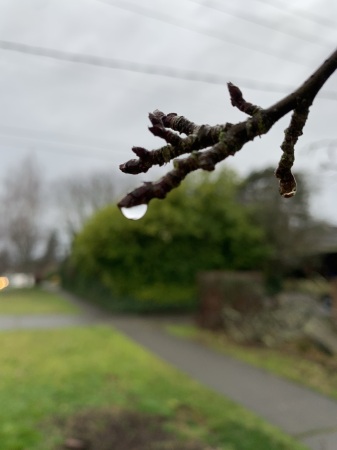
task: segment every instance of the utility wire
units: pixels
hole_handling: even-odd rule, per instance
[[[86,136],[85,137],[77,135],[64,133],[54,132],[51,133],[47,131],[15,126],[0,124],[0,134],[31,139],[35,139],[54,142],[67,145],[88,148],[97,150],[110,150],[120,144],[111,142],[104,140]],[[86,142],[79,142],[80,139]]]
[[[228,34],[224,32],[218,32],[215,30],[207,30],[192,23],[188,23],[175,17],[144,7],[139,4],[135,4],[131,3],[126,0],[95,0],[113,7],[128,11],[132,13],[144,16],[148,18],[181,28],[219,40],[228,44],[238,46],[255,52],[262,53],[275,58],[284,60],[301,66],[310,67],[309,62],[304,62],[296,55],[292,53],[276,51],[274,49],[251,43],[248,41]]]
[[[0,126],[0,139],[11,138],[23,140],[31,143],[37,142],[52,146],[56,146],[60,147],[56,149],[51,147],[38,148],[34,146],[34,150],[43,152],[62,153],[73,156],[84,157],[82,156],[98,159],[108,160],[111,162],[116,162],[116,158],[107,152],[102,151],[102,147],[98,148],[93,146],[56,139],[50,136],[48,138],[35,135],[36,131],[35,130],[23,129],[15,127]],[[110,147],[111,151],[115,145],[111,144]],[[13,147],[20,147],[16,143]],[[73,148],[78,146],[78,150]],[[67,151],[64,147],[68,147]],[[90,148],[93,152],[89,152]]]
[[[16,143],[6,143],[5,145],[6,147],[10,146],[19,149],[31,149],[38,152],[45,153],[45,152],[50,153],[55,153],[58,155],[62,154],[66,156],[73,156],[83,158],[83,157],[87,158],[103,160],[108,161],[111,163],[120,164],[121,160],[117,161],[116,159],[112,159],[111,157],[100,154],[100,155],[96,154],[92,154],[88,152],[72,150],[72,149],[67,150],[63,148],[54,149],[50,147],[46,147],[40,148],[30,145],[23,145],[25,144],[20,145]],[[9,136],[3,136],[0,132],[0,139],[4,138]],[[4,146],[4,144],[0,144],[0,146]]]
[[[8,41],[0,40],[0,49],[15,52],[54,59],[73,63],[77,63],[113,69],[166,77],[206,83],[225,86],[227,81],[232,79],[242,87],[249,89],[263,91],[287,93],[294,89],[294,86],[280,84],[235,77],[232,77],[196,71],[179,69],[166,66],[162,66],[150,64],[146,64],[111,58],[104,58],[86,54],[74,53],[66,52],[49,48],[46,48]],[[322,90],[319,95],[322,98],[337,101],[337,92],[334,91]]]
[[[221,6],[216,4],[213,0],[187,0],[206,8],[218,11],[225,14],[250,23],[273,30],[274,31],[306,41],[327,48],[331,48],[335,47],[335,42],[330,42],[323,40],[318,36],[314,36],[303,32],[299,29],[295,31],[287,29],[287,30],[282,29],[275,23],[261,19],[256,16],[245,11],[235,12],[231,7],[229,8],[223,3],[221,3]]]
[[[304,19],[322,26],[331,28],[336,31],[337,23],[335,20],[331,20],[331,18],[324,17],[305,9],[301,9],[300,11],[294,11],[286,8],[283,0],[254,0],[261,3],[262,3],[280,10],[285,13],[291,15],[295,15],[297,18]]]

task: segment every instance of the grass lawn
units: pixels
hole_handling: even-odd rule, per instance
[[[78,309],[62,298],[55,293],[45,291],[38,288],[25,288],[23,289],[7,289],[0,292],[0,315],[15,315],[48,314],[70,314],[77,313]]]
[[[216,350],[276,374],[305,385],[327,395],[337,399],[337,358],[326,355],[314,348],[310,347],[306,348],[307,343],[289,344],[278,350],[261,347],[247,346],[236,344],[228,339],[223,333],[216,333],[189,325],[168,325],[167,330],[171,333],[182,338],[192,339],[202,343]]]
[[[0,436],[1,450],[51,450],[61,438],[58,429],[50,419],[54,417],[65,418],[76,413],[94,408],[127,408],[147,414],[154,414],[164,416],[166,428],[179,435],[181,439],[196,439],[210,445],[213,450],[300,450],[304,447],[241,407],[213,393],[167,365],[109,327],[97,326],[56,330],[10,331],[0,332]],[[205,443],[201,448],[208,448]]]

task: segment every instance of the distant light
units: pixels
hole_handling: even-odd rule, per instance
[[[2,290],[8,287],[9,283],[9,279],[6,277],[0,277],[0,290]]]

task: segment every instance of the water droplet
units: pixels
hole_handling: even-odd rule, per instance
[[[137,220],[143,217],[146,213],[148,206],[147,204],[141,204],[130,208],[122,207],[121,210],[122,214],[127,218],[133,220]]]

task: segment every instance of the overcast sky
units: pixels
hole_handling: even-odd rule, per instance
[[[198,123],[213,124],[245,120],[245,116],[230,105],[226,87],[228,80],[240,86],[246,99],[263,107],[268,107],[302,83],[336,48],[337,2],[333,0],[141,0],[2,0],[0,4],[0,145],[1,156],[0,179],[26,154],[35,156],[48,179],[100,169],[109,169],[116,178],[118,165],[133,157],[131,147],[135,145],[153,149],[163,144],[149,133],[147,114],[155,109],[181,114]],[[337,191],[337,171],[323,169],[322,166],[337,167],[337,79],[336,74],[328,81],[315,101],[304,133],[297,146],[295,171],[305,169],[310,175],[314,193],[313,212],[337,223],[337,210],[335,198]],[[280,147],[289,119],[288,115],[265,136],[247,145],[237,155],[226,162],[241,174],[270,165],[276,166],[281,154]],[[144,179],[158,179],[158,172],[149,172]]]

